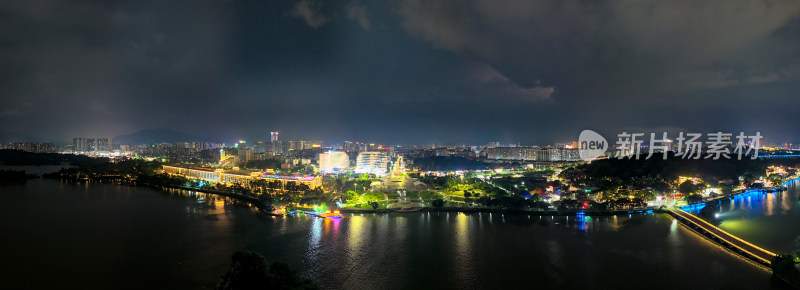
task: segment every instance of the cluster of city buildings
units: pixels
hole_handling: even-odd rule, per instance
[[[432,145],[431,147],[419,147],[415,146],[396,148],[397,153],[413,158],[440,157],[458,157],[472,159],[478,159],[490,162],[516,161],[529,162],[537,161],[540,162],[571,162],[580,161],[580,157],[577,149],[570,143],[566,143],[543,147],[535,146],[521,146],[518,144],[507,145],[503,146],[498,142],[491,142],[484,146],[466,146],[448,147]]]
[[[251,148],[254,153],[272,153],[273,155],[284,154],[294,151],[304,150],[316,148],[322,148],[323,144],[322,141],[313,142],[300,140],[279,140],[279,132],[270,132],[270,142],[259,141]],[[238,142],[242,143],[243,141]]]
[[[113,142],[112,138],[93,138],[77,137],[73,139],[71,150],[73,152],[76,154],[86,154],[104,152],[112,152],[114,149]]]
[[[279,139],[279,132],[270,132],[270,142],[260,141],[252,145],[243,140],[238,141],[233,147],[219,148],[218,167],[232,167],[246,165],[249,161],[270,160],[280,160],[282,169],[289,169],[299,166],[308,166],[313,167],[314,171],[328,174],[343,173],[366,173],[380,175],[386,175],[397,163],[392,161],[398,158],[396,147],[370,143],[351,142],[347,141],[343,143],[324,148],[322,142],[294,141],[284,141]]]
[[[521,147],[502,147],[486,148],[486,158],[496,160],[509,160],[532,161],[555,162],[571,162],[580,161],[580,157],[578,149],[568,148],[540,147]]]
[[[230,169],[236,167],[245,167],[252,161],[272,160],[279,163],[279,169],[291,169],[301,166],[326,174],[347,173],[365,173],[383,175],[405,171],[407,166],[413,167],[416,159],[435,156],[440,157],[460,157],[492,163],[525,162],[570,162],[579,160],[577,149],[569,148],[569,145],[554,147],[528,147],[517,144],[502,146],[498,141],[481,146],[467,146],[447,147],[434,144],[427,146],[394,146],[371,143],[346,141],[326,146],[320,141],[314,142],[299,140],[280,140],[278,131],[269,132],[268,140],[252,142],[239,140],[231,144],[208,142],[184,142],[137,144],[115,144],[111,138],[98,138],[76,137],[71,142],[60,148],[50,143],[13,143],[1,145],[0,149],[14,149],[32,152],[56,152],[91,155],[124,156],[135,156],[198,164],[204,164],[209,167]]]
[[[364,173],[380,175],[385,175],[390,169],[390,164],[391,156],[389,152],[381,151],[369,151],[357,152],[355,162],[351,164],[351,159],[348,152],[340,151],[321,152],[318,156],[318,166],[319,172],[326,173]],[[398,156],[394,157],[402,160],[402,156]]]
[[[35,153],[53,153],[57,152],[58,148],[52,143],[46,142],[16,142],[12,143],[0,144],[0,149],[17,150]]]
[[[72,142],[61,146],[57,146],[50,142],[17,142],[4,144],[0,144],[0,149],[17,150],[35,153],[55,153],[60,152],[65,153],[91,155],[102,152],[106,153],[114,151],[114,146],[111,138],[95,138],[75,137]]]

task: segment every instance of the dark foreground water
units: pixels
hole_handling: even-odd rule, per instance
[[[666,215],[649,215],[587,218],[494,215],[490,214],[426,213],[346,216],[340,220],[300,217],[283,218],[259,215],[245,205],[235,205],[229,200],[183,191],[165,192],[142,188],[100,184],[78,185],[36,179],[22,185],[0,185],[0,227],[3,233],[0,242],[0,281],[5,289],[195,289],[213,287],[230,265],[230,256],[235,250],[248,249],[263,253],[268,259],[283,261],[326,289],[469,289],[474,288],[615,289],[781,289],[785,287],[771,279],[769,271],[735,256],[688,230]]]

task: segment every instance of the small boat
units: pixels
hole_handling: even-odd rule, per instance
[[[338,219],[342,217],[339,211],[338,210],[336,211],[331,212],[329,211],[325,213],[319,215],[322,217],[329,218]]]
[[[311,216],[324,218],[328,218],[337,219],[342,217],[339,211],[335,211],[331,212],[332,211],[322,212],[306,211],[302,210],[295,210],[288,212],[287,215],[298,216]]]

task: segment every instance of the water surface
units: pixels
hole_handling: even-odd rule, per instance
[[[800,234],[800,191],[797,180],[787,184],[788,190],[783,192],[748,194],[737,197],[729,201],[723,201],[720,205],[719,215],[716,221],[721,228],[739,237],[776,253],[790,253],[795,247],[794,239]]]
[[[510,287],[557,289],[655,289],[697,288],[757,289],[786,288],[771,280],[769,271],[728,252],[683,227],[666,214],[592,218],[517,216],[491,214],[421,213],[378,215],[347,215],[340,220],[305,217],[275,217],[259,215],[250,208],[222,198],[184,191],[161,192],[147,188],[105,184],[66,184],[50,180],[34,179],[23,185],[0,186],[0,227],[5,230],[0,245],[4,269],[0,277],[15,289],[70,288],[95,289],[197,289],[214,286],[230,265],[230,255],[237,250],[248,249],[260,252],[269,259],[285,262],[326,289],[397,289],[420,288],[464,289]]]

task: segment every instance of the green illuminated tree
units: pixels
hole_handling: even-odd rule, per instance
[[[441,194],[438,193],[433,191],[428,190],[424,190],[419,193],[419,195],[420,197],[425,200],[431,200],[442,197]]]

